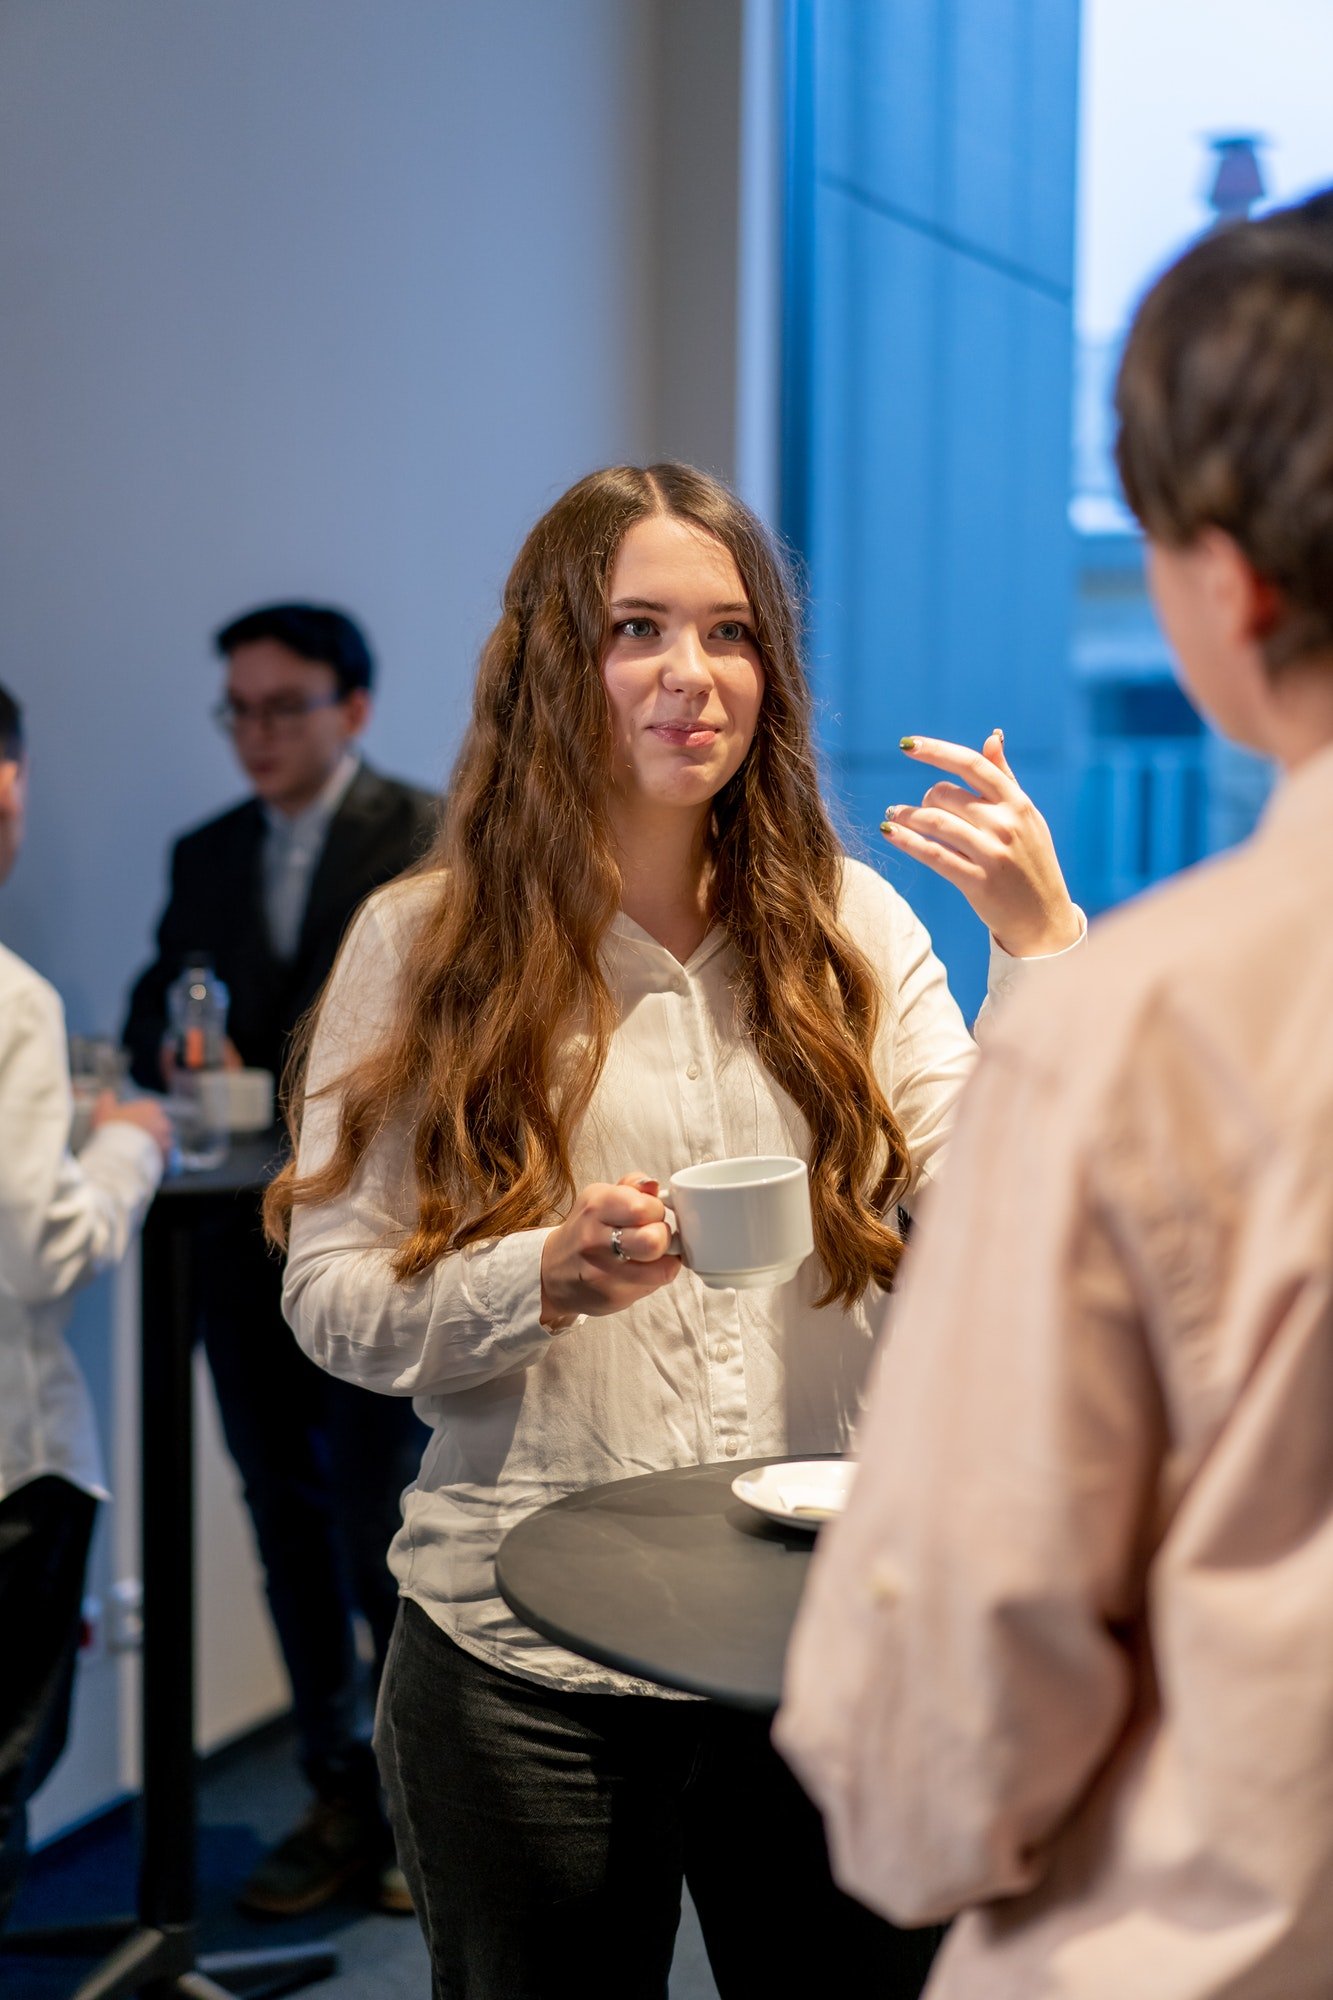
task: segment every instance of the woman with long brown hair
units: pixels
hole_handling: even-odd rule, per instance
[[[664,1996],[685,1877],[723,1996],[858,1988],[915,1991],[930,1952],[841,1897],[829,1879],[818,1821],[770,1749],[763,1722],[649,1688],[541,1642],[498,1599],[492,1561],[503,1533],[553,1496],[638,1471],[735,1457],[844,1448],[869,1355],[868,1305],[894,1278],[901,1220],[935,1166],[974,1049],[925,933],[892,888],[842,853],[819,798],[792,589],[765,530],[723,486],[684,466],[591,474],[539,520],[517,558],[478,674],[473,717],[429,864],[369,900],[349,937],[314,1024],[296,1160],[270,1191],[270,1227],[289,1247],[285,1308],[303,1346],[324,1368],[388,1394],[412,1395],[433,1432],[391,1556],[404,1601],[381,1692],[377,1743],[400,1850],[430,1947],[436,1996]],[[1068,947],[1080,930],[1044,825],[1010,773],[997,732],[981,754],[923,741],[917,753],[962,777],[887,821],[892,840],[957,882],[994,933],[1003,971]],[[657,1180],[694,1160],[796,1152],[809,1162],[816,1250],[793,1282],[766,1292],[708,1292],[672,1254]]]

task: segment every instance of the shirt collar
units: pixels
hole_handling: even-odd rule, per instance
[[[308,836],[322,837],[342,804],[360,767],[359,759],[349,750],[343,756],[320,792],[310,804],[294,815],[285,814],[265,803],[263,807],[266,824],[270,832],[292,841],[299,841]]]
[[[696,972],[727,943],[727,933],[720,925],[714,924],[687,961],[682,964],[652,935],[620,910],[610,924],[610,934],[624,943],[658,956],[672,967],[692,974]]]

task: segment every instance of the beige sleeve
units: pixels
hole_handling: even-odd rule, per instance
[[[823,1534],[793,1643],[776,1739],[826,1813],[838,1879],[857,1896],[901,1922],[936,1920],[970,1903],[1023,1890],[1042,1873],[1044,1846],[1093,1775],[1123,1723],[1130,1692],[1130,1662],[1116,1629],[1137,1607],[1138,1552],[1162,1443],[1157,1391],[1130,1287],[1084,1171],[1088,1111],[1008,1047],[985,1055],[963,1108],[945,1181],[912,1254],[859,1438],[860,1469],[847,1515]]]
[[[912,1164],[912,1179],[903,1204],[913,1213],[924,1189],[938,1179],[945,1160],[963,1089],[974,1070],[978,1049],[949,986],[946,969],[935,952],[928,931],[903,898],[886,883],[857,870],[852,906],[860,920],[857,930],[877,965],[884,988],[889,1025],[881,1061],[892,1108],[905,1137]],[[987,994],[976,1024],[977,1040],[984,1044],[993,1026],[1020,996],[1060,978],[1062,967],[1082,953],[1084,939],[1064,952],[1037,959],[1015,959],[992,942],[988,965]]]

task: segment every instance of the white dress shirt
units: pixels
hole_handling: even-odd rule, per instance
[[[556,1496],[635,1473],[756,1455],[837,1451],[847,1445],[873,1340],[875,1298],[815,1310],[821,1277],[812,1258],[791,1284],[757,1293],[707,1290],[690,1271],[622,1313],[590,1318],[554,1337],[539,1324],[544,1227],[469,1246],[405,1285],[390,1272],[391,1247],[417,1209],[405,1129],[387,1127],[340,1199],[295,1210],[283,1303],[303,1349],[332,1373],[385,1393],[410,1395],[433,1433],[390,1556],[401,1589],[466,1650],[505,1669],[567,1689],[624,1691],[641,1684],[547,1644],[514,1617],[497,1595],[492,1564],[504,1533]],[[571,1149],[575,1186],[612,1181],[635,1169],[663,1181],[688,1163],[741,1154],[809,1154],[807,1124],[738,1028],[731,946],[716,930],[684,964],[622,914],[606,936],[601,959],[620,1017],[605,1067]],[[909,1211],[935,1168],[976,1051],[923,928],[897,893],[866,866],[846,863],[841,918],[874,965],[884,998],[875,1066],[909,1146],[914,1177],[903,1201]],[[395,1003],[403,946],[443,891],[439,873],[388,885],[364,906],[336,967],[313,1051],[298,1165],[306,1172],[329,1157],[337,1120],[337,1094],[317,1095],[378,1035]],[[1019,962],[995,951],[990,990],[1037,975],[1046,961]]]
[[[72,1110],[63,1010],[55,990],[15,954],[0,945],[0,1499],[43,1474],[57,1474],[102,1499],[106,1497],[96,1430],[86,1385],[62,1334],[72,1291],[119,1260],[161,1177],[161,1155],[150,1135],[129,1123],[113,1122],[95,1132],[76,1158],[69,1150]]]
[[[846,1515],[822,1534],[791,1650],[777,1737],[826,1811],[835,1868],[844,1887],[903,1922],[964,1912],[947,1938],[928,1989],[933,2000],[1328,2000],[1333,1982],[1333,1075],[1333,748],[1283,782],[1255,839],[1104,923],[1080,960],[997,1024],[964,1107],[947,1175],[914,1246],[859,1441],[862,1460]]]
[[[287,961],[295,956],[314,875],[332,823],[360,767],[356,756],[346,752],[317,797],[301,811],[292,816],[265,805],[266,830],[262,854],[263,902],[271,946],[277,958]]]

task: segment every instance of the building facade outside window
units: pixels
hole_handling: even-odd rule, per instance
[[[905,732],[980,739],[999,722],[1016,769],[1054,826],[1075,895],[1094,914],[1247,833],[1267,796],[1268,770],[1206,732],[1178,690],[1145,590],[1140,536],[1120,497],[1111,458],[1110,396],[1123,331],[1140,291],[1195,233],[1333,183],[1333,139],[1324,84],[1333,71],[1333,9],[1323,0],[1211,0],[931,0],[787,0],[782,528],[807,562],[813,607],[811,656],[830,780],[852,849],[875,861],[923,914],[966,1007],[980,1000],[984,941],[952,890],[884,850],[874,831],[884,805],[913,795],[895,745]]]

